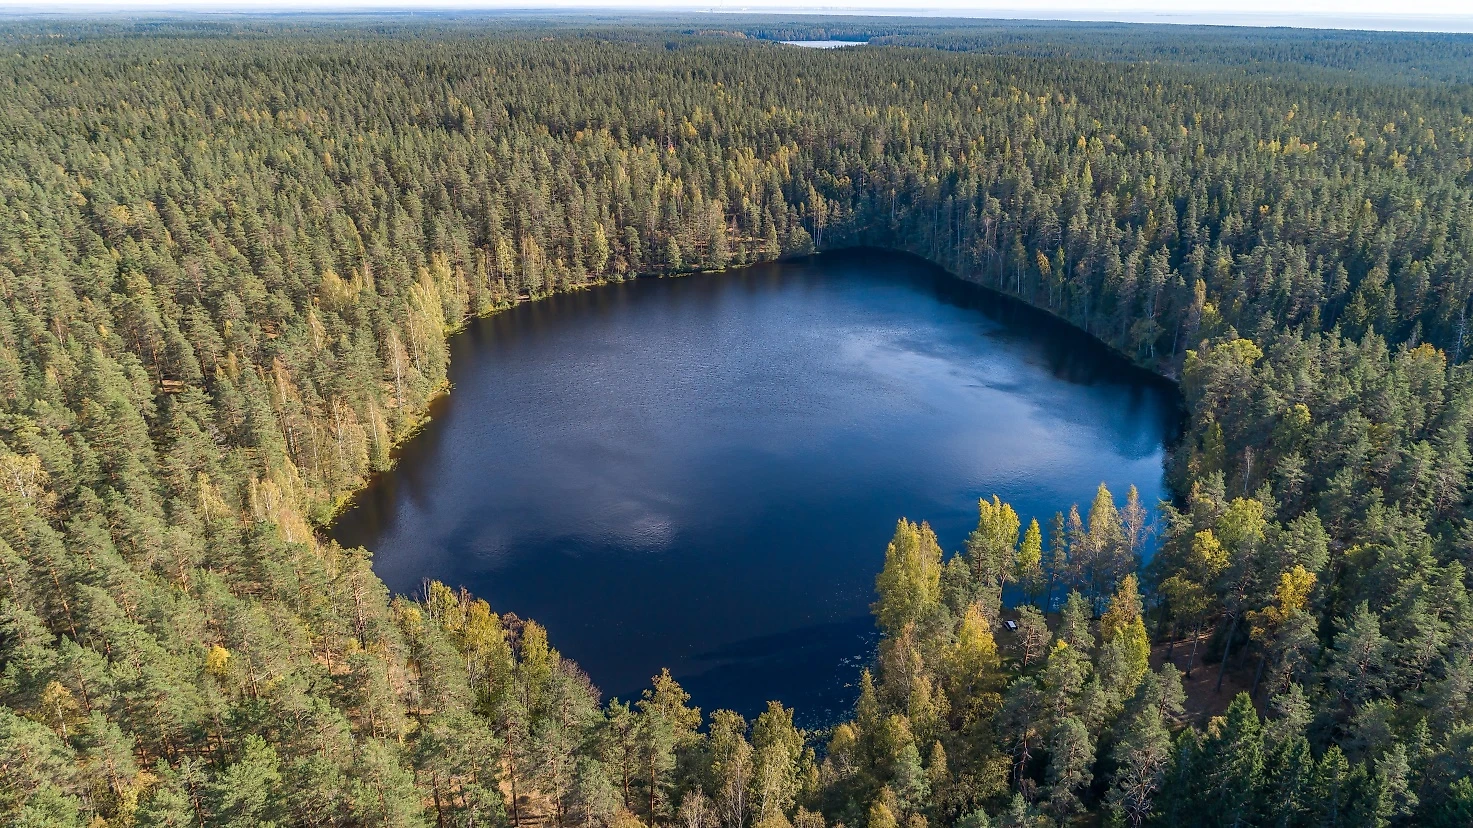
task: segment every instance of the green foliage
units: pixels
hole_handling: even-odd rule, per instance
[[[977,585],[996,590],[1015,580],[1019,566],[1018,551],[1020,520],[1012,507],[993,495],[992,501],[980,500],[978,526],[967,539],[967,554]]]
[[[1137,579],[1133,574],[1124,578],[1109,607],[1100,622],[1101,643],[1104,648],[1118,648],[1124,669],[1114,689],[1123,697],[1133,694],[1141,679],[1149,669],[1150,646],[1142,618],[1142,611]]]
[[[916,524],[902,518],[886,551],[884,567],[876,580],[876,590],[880,598],[872,607],[881,630],[897,635],[908,625],[926,624],[932,620],[940,606],[940,582],[942,553],[934,533],[926,523]]]
[[[1046,580],[1043,563],[1042,533],[1038,521],[1035,519],[1030,522],[1017,553],[1015,580],[1019,583],[1030,602],[1037,600],[1043,590]]]

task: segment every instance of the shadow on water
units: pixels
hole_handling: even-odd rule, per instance
[[[808,726],[824,724],[853,704],[855,682],[877,639],[867,610],[886,543],[899,516],[929,520],[947,551],[958,549],[976,521],[976,500],[996,493],[1045,525],[1054,512],[1088,501],[1102,480],[1120,495],[1133,483],[1148,504],[1167,496],[1162,477],[1165,448],[1180,426],[1175,388],[1048,314],[958,279],[914,257],[872,250],[853,250],[678,279],[641,279],[555,296],[473,322],[450,340],[452,393],[436,403],[427,427],[398,450],[396,469],[375,479],[329,530],[340,543],[374,550],[376,570],[394,592],[416,592],[426,577],[468,588],[498,610],[543,622],[553,642],[613,696],[633,697],[666,665],[706,710],[728,707],[751,717],[773,698],[793,706]]]
[[[1160,393],[1176,395],[1176,383],[1132,362],[1097,338],[1048,312],[985,286],[958,278],[942,268],[926,263],[925,272],[916,274],[917,279],[927,284],[936,299],[946,305],[977,312],[1002,325],[987,334],[1000,341],[1021,345],[1040,345],[1040,355],[1052,376],[1071,384],[1088,385],[1119,382],[1125,379],[1153,388]],[[845,260],[897,254],[869,248],[853,248],[820,255],[824,258]],[[1170,423],[1180,428],[1180,409],[1169,417]]]
[[[778,700],[795,709],[795,720],[799,727],[819,728],[833,724],[850,711],[857,696],[860,671],[871,664],[880,638],[871,615],[862,616],[734,642],[694,656],[697,672],[682,681],[697,702],[707,698],[725,697],[759,700]],[[752,714],[750,702],[744,712]],[[775,684],[773,676],[782,677]]]

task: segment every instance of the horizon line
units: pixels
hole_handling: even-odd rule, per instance
[[[1066,5],[1029,8],[988,7],[966,8],[939,7],[921,8],[839,6],[797,8],[775,5],[740,6],[672,3],[653,7],[614,3],[584,4],[550,2],[542,5],[495,4],[471,0],[460,3],[442,0],[423,5],[410,5],[401,0],[342,0],[292,6],[282,0],[247,0],[246,4],[218,2],[173,3],[125,0],[121,2],[63,2],[44,5],[0,3],[0,23],[24,20],[148,17],[260,18],[464,16],[568,16],[619,14],[634,16],[722,16],[838,18],[908,18],[934,20],[1064,23],[1111,23],[1146,26],[1206,26],[1227,28],[1286,29],[1444,34],[1473,34],[1473,15],[1431,11],[1396,13],[1250,10],[1231,12],[1172,10],[1140,6],[1103,9]]]

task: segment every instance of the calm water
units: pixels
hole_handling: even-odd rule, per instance
[[[667,665],[706,711],[725,706],[753,714],[770,698],[797,705],[806,722],[819,721],[852,703],[852,684],[875,642],[867,609],[887,542],[899,517],[930,520],[947,551],[959,548],[976,521],[976,499],[996,493],[1042,523],[1074,502],[1088,503],[1101,480],[1122,496],[1133,482],[1149,505],[1163,496],[1163,447],[1176,423],[1173,391],[1047,317],[958,282],[915,258],[861,251],[686,278],[640,280],[531,303],[478,322],[451,341],[453,391],[424,432],[404,447],[397,469],[373,485],[332,530],[341,543],[373,549],[376,569],[392,590],[412,593],[426,577],[468,587],[500,611],[538,620],[608,695],[633,696]]]
[[[808,48],[827,49],[844,48],[865,45],[866,41],[832,40],[798,40],[794,41],[780,41],[785,44]]]

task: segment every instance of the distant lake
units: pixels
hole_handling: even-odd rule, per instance
[[[826,40],[799,40],[795,41],[782,41],[784,44],[817,49],[830,49],[865,45],[866,41]]]
[[[453,390],[424,431],[403,447],[397,468],[374,483],[331,530],[340,542],[373,550],[375,570],[396,593],[416,592],[426,577],[469,588],[499,611],[537,620],[607,695],[634,698],[663,665],[670,668],[704,710],[728,707],[752,716],[771,698],[797,707],[804,722],[826,721],[853,703],[855,679],[876,643],[868,608],[887,543],[900,516],[931,522],[947,552],[959,549],[977,520],[977,499],[997,494],[1042,524],[1077,501],[1085,509],[1102,480],[1121,498],[1133,483],[1149,506],[1163,497],[1164,448],[1177,425],[1175,390],[1043,313],[962,282],[915,258],[866,250],[831,254],[713,274],[624,282],[530,303],[476,322],[451,340]]]

